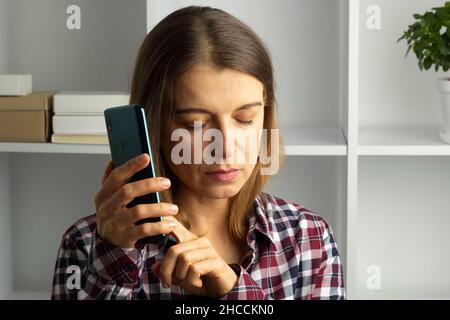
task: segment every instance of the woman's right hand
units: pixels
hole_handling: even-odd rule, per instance
[[[126,208],[126,205],[136,197],[155,192],[162,191],[170,187],[170,180],[163,177],[150,178],[134,182],[126,183],[135,173],[148,166],[149,160],[148,154],[142,154],[125,163],[119,167],[113,169],[113,164],[110,160],[102,178],[102,187],[95,197],[97,234],[103,239],[115,245],[124,248],[130,248],[135,246],[136,241],[144,237],[171,233],[177,224],[169,219],[158,222],[145,223],[138,225],[133,224],[137,221],[145,218],[176,215],[179,209],[175,204],[165,203],[140,204],[130,208]],[[169,183],[166,185],[162,184],[165,180]]]

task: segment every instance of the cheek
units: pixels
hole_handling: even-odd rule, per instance
[[[171,141],[169,136],[166,147],[164,149],[164,153],[165,159],[169,162],[169,166],[174,174],[185,184],[190,185],[198,179],[199,175],[200,167],[198,164],[192,163],[192,164],[188,161],[183,161],[183,155],[184,151],[180,153],[175,152],[176,148],[175,147],[180,144],[180,141]],[[193,149],[191,149],[191,163],[194,159]],[[174,150],[174,154],[172,156],[172,150]]]
[[[260,152],[261,142],[264,137],[263,132],[263,125],[262,121],[256,124],[250,128],[246,130],[244,135],[240,135],[236,137],[235,144],[237,148],[245,157],[247,163],[252,167],[256,164],[259,153]]]

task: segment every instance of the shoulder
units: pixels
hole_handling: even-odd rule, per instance
[[[274,240],[282,241],[289,238],[298,242],[305,238],[312,239],[316,238],[321,239],[327,237],[332,233],[331,228],[327,221],[318,213],[296,202],[278,197],[264,192],[261,192],[258,196],[258,207],[261,208],[260,214],[264,214],[268,224],[268,231],[272,233]]]
[[[64,233],[62,237],[62,245],[66,249],[79,249],[84,248],[88,251],[92,244],[96,230],[96,214],[92,214],[81,218],[72,224]]]

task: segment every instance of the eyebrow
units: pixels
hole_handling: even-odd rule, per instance
[[[177,114],[192,113],[206,113],[211,114],[211,112],[205,109],[197,108],[185,108],[181,109],[177,109],[175,113]],[[262,103],[260,102],[251,102],[253,103],[248,103],[243,105],[239,107],[235,110],[233,111],[238,111],[240,110],[247,109],[258,106],[262,106]]]

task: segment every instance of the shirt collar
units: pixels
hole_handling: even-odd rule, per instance
[[[266,193],[260,192],[256,197],[253,203],[254,210],[252,214],[249,219],[249,229],[247,235],[247,243],[253,248],[253,240],[256,240],[257,235],[257,231],[262,235],[274,245],[278,252],[280,245],[279,241],[275,241],[274,236],[274,224],[273,217],[274,209],[271,203],[266,197]]]

